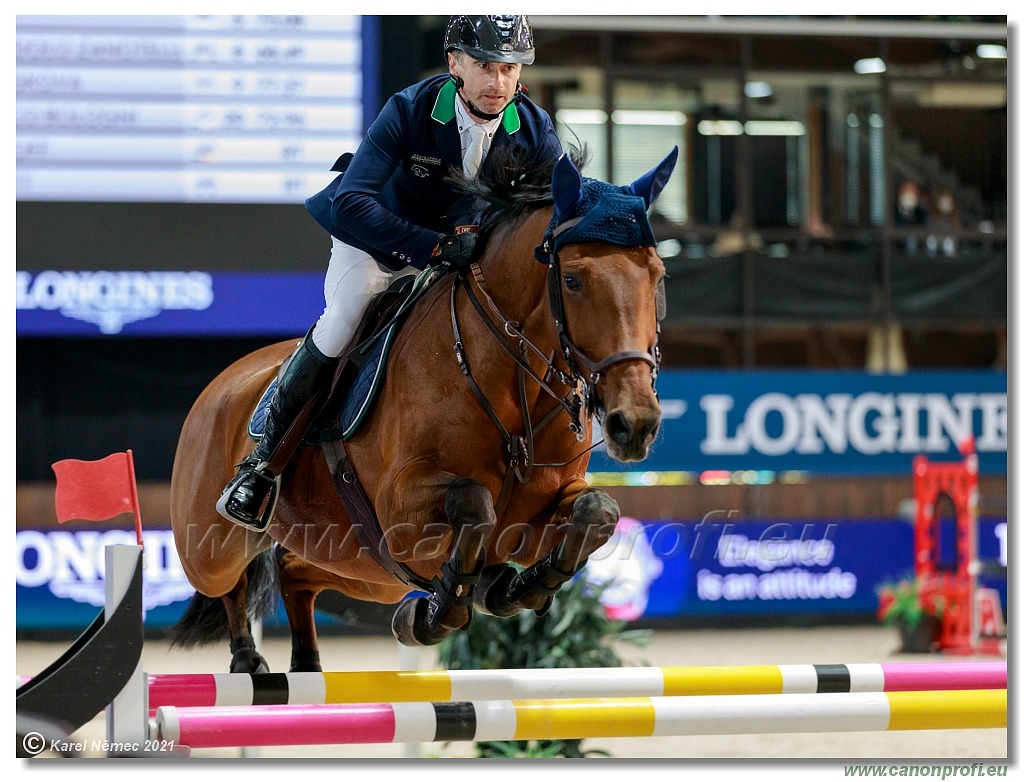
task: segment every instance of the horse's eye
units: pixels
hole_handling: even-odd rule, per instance
[[[563,275],[563,281],[567,290],[576,292],[581,290],[582,284],[579,278],[574,275],[568,274]]]

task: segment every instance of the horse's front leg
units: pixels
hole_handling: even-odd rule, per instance
[[[317,596],[326,587],[311,576],[318,573],[318,569],[280,544],[274,547],[281,596],[288,618],[291,635],[292,649],[289,672],[322,672],[319,652],[314,609]]]
[[[518,572],[509,565],[499,564],[485,569],[476,593],[475,606],[480,612],[503,617],[513,615],[524,609],[533,609],[542,615],[549,608],[554,596],[562,586],[576,576],[585,566],[590,555],[607,542],[613,534],[620,515],[619,506],[606,492],[588,488],[583,493],[571,492],[569,499],[561,503],[552,520],[563,535],[553,547],[533,564]],[[571,505],[571,514],[565,522],[565,505]]]
[[[413,522],[412,531],[417,540],[406,540],[403,544],[398,535],[387,541],[393,548],[392,555],[407,562],[419,562],[435,559],[439,552],[430,545],[431,540],[440,545],[450,539],[449,553],[440,566],[440,573],[432,579],[429,597],[410,598],[401,603],[393,616],[392,629],[398,641],[406,646],[433,645],[440,642],[454,630],[466,628],[472,619],[473,607],[473,591],[484,567],[485,547],[496,523],[492,496],[484,486],[472,480],[445,474],[440,479],[435,475],[423,481],[419,486],[443,486],[444,523],[440,535],[433,534],[437,529],[436,521],[423,528]],[[398,518],[423,518],[422,511]]]

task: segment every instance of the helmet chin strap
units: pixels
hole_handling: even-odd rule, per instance
[[[465,83],[463,79],[456,75],[452,74],[451,77],[455,84],[459,95],[463,102],[472,114],[486,121],[493,120],[501,116],[504,111],[510,105],[519,103],[522,97],[522,88],[521,84],[517,82],[517,86],[514,94],[512,98],[499,112],[491,114],[479,110],[462,92]]]

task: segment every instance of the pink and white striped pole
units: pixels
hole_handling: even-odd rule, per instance
[[[436,703],[408,702],[337,705],[158,708],[156,718],[157,739],[193,748],[522,740],[539,739],[865,731],[931,730],[1007,728],[1007,690],[984,690],[748,695],[452,702]]]
[[[908,662],[872,664],[658,667],[627,667],[610,669],[518,669],[471,671],[369,671],[326,673],[248,674],[152,674],[149,679],[150,714],[162,705],[192,707],[430,701],[700,695],[926,691],[931,690],[1006,689],[1008,664],[1004,661]]]

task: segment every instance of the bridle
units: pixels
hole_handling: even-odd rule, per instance
[[[618,352],[599,361],[593,361],[572,341],[567,332],[561,284],[561,268],[554,240],[562,233],[571,229],[581,221],[582,216],[557,224],[550,239],[545,239],[540,250],[549,258],[547,274],[549,301],[564,358],[574,376],[583,378],[578,366],[582,364],[589,374],[586,383],[590,396],[594,393],[604,371],[613,365],[627,361],[639,360],[650,364],[652,376],[652,388],[656,386],[661,360],[658,342],[660,335],[660,325],[664,312],[664,283],[659,281],[657,305],[657,327],[654,342],[648,351],[631,350]]]
[[[513,478],[523,484],[530,481],[534,467],[562,467],[576,461],[601,443],[594,443],[566,462],[541,464],[534,461],[535,436],[564,410],[569,418],[569,429],[580,443],[585,439],[585,421],[598,412],[594,408],[598,384],[609,367],[629,361],[643,361],[651,367],[651,384],[655,388],[661,360],[658,340],[664,309],[664,284],[658,283],[658,322],[654,342],[648,351],[631,350],[618,352],[596,361],[587,356],[572,340],[568,334],[562,297],[560,262],[551,242],[545,241],[543,247],[549,259],[547,275],[548,298],[567,372],[557,368],[554,355],[548,355],[524,334],[521,324],[506,317],[488,293],[479,263],[471,263],[469,275],[458,273],[452,286],[450,310],[456,359],[474,394],[505,442],[507,463],[502,488],[495,506],[497,512],[501,512],[509,501]],[[477,383],[469,367],[456,311],[456,293],[463,288],[471,304],[499,344],[517,365],[517,386],[524,436],[510,433]],[[525,384],[527,376],[537,383],[541,390],[556,400],[553,406],[534,426]],[[538,374],[530,364],[531,353],[544,363],[544,374]],[[573,227],[579,219],[567,221],[557,228],[554,235]],[[552,380],[569,389],[564,395],[552,387]]]

